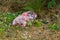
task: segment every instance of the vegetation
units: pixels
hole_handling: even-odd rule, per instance
[[[52,30],[59,30],[60,28],[56,23],[52,24],[51,24],[49,28]]]
[[[28,38],[31,37],[30,39],[26,39],[26,40],[30,40],[31,39],[31,40],[40,40],[40,37],[41,37],[41,40],[47,40],[48,39],[48,40],[55,40],[56,39],[56,37],[60,37],[60,36],[58,36],[58,35],[60,35],[59,33],[60,33],[60,3],[59,0],[3,0],[3,1],[0,1],[0,40],[2,39],[2,40],[5,40],[6,39],[6,40],[11,40],[10,38],[12,38],[12,40],[25,40],[24,37],[27,38],[26,36],[28,36],[29,35],[29,37]],[[30,10],[36,12],[38,16],[37,19],[34,20],[33,22],[31,21],[27,24],[28,27],[25,29],[20,26],[17,26],[15,27],[12,25],[12,22],[14,20],[14,18],[16,18],[18,15],[22,14],[23,12],[28,11]],[[57,34],[53,32],[51,30],[57,31]],[[47,34],[50,39],[47,38]],[[42,36],[45,35],[45,36]],[[52,36],[55,35],[55,36]],[[47,31],[47,30],[49,30]],[[52,34],[50,35],[50,34]],[[51,38],[51,37],[53,37]],[[54,38],[55,37],[55,39]],[[16,38],[18,38],[16,39]],[[58,40],[58,38],[57,39]],[[58,17],[58,18],[57,17]],[[57,34],[58,34],[58,35]],[[56,35],[57,35],[57,36]],[[56,37],[55,36],[56,36]],[[23,38],[22,38],[23,37]],[[14,38],[14,39],[13,38]],[[20,38],[21,38],[21,39]],[[35,39],[36,38],[36,39]],[[38,39],[37,39],[38,38]]]
[[[56,0],[50,0],[52,1],[48,2],[48,8],[51,8],[56,6]]]

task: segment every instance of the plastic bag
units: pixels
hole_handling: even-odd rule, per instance
[[[12,25],[19,25],[25,27],[29,21],[35,21],[33,20],[37,18],[37,14],[31,11],[27,11],[27,12],[22,13],[22,15],[17,16],[13,21]]]

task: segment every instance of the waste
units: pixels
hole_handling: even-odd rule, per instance
[[[12,25],[19,25],[25,27],[26,27],[29,21],[33,21],[37,18],[37,14],[36,13],[31,11],[29,11],[22,13],[22,14],[17,16],[13,21]]]

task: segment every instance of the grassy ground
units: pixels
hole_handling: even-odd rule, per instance
[[[57,10],[60,9],[60,1],[58,0],[57,5],[56,4],[55,0],[51,1],[51,2],[48,2],[49,0],[47,0],[45,1],[43,0],[43,2],[42,2],[41,3],[39,2],[40,0],[39,0],[31,4],[29,1],[26,1],[26,0],[4,0],[2,1],[2,0],[0,0],[0,40],[60,40],[60,10]],[[34,26],[33,25],[29,27],[28,25],[27,28],[25,29],[20,26],[12,26],[12,22],[15,17],[16,17],[24,11],[24,12],[28,10],[31,10],[34,9],[34,11],[38,12],[40,15],[42,17],[40,19],[36,19],[40,21],[36,21],[36,23],[34,24]],[[44,10],[40,11],[40,9],[44,9],[45,7],[44,5],[46,5],[47,6],[48,5],[48,8],[46,7],[46,9],[48,9],[47,11],[49,12],[46,12],[46,10],[43,11]],[[55,6],[55,8],[53,7],[52,10],[50,9],[49,8],[51,8],[52,6]],[[15,13],[10,13],[10,12],[15,12]],[[20,11],[20,12],[17,12],[17,11]],[[58,7],[58,9],[56,9]],[[3,13],[1,13],[2,11]],[[30,4],[30,5],[27,5]],[[8,11],[10,11],[8,12]],[[28,2],[28,3],[27,3]],[[55,5],[56,5],[56,6]],[[59,6],[58,5],[59,5]],[[25,6],[26,6],[26,7]],[[57,6],[57,7],[56,7]],[[7,13],[6,12],[7,12]],[[39,26],[39,27],[38,27]]]
[[[58,26],[60,26],[59,24],[60,24],[60,12],[59,11],[57,15],[55,15],[57,13],[52,10],[51,13],[53,13],[53,18],[50,18],[50,15],[47,16],[47,18],[45,20],[48,20],[49,21],[48,24],[46,24],[43,22],[41,23],[42,25],[41,27],[35,27],[35,26],[27,27],[26,29],[23,28],[19,26],[16,26],[16,27],[12,26],[12,22],[14,18],[17,16],[18,14],[22,13],[21,11],[20,13],[10,13],[10,12],[7,12],[7,13],[0,13],[0,40],[60,40],[60,30],[55,30],[55,29],[58,29],[57,27],[55,28],[55,24],[50,27],[49,29],[49,26],[50,24],[55,23],[58,24]],[[57,17],[56,19],[55,17]],[[53,12],[52,12],[53,11]],[[55,14],[54,13],[55,13]],[[46,17],[46,16],[45,16]],[[53,19],[54,18],[54,19]],[[51,21],[50,21],[51,20]]]

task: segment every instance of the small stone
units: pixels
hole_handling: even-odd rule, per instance
[[[59,15],[54,15],[57,17],[59,17]]]
[[[41,21],[46,24],[50,22],[47,20],[43,20],[45,21]]]
[[[31,35],[28,36],[31,38]]]
[[[39,35],[41,32],[41,30],[39,30]]]

